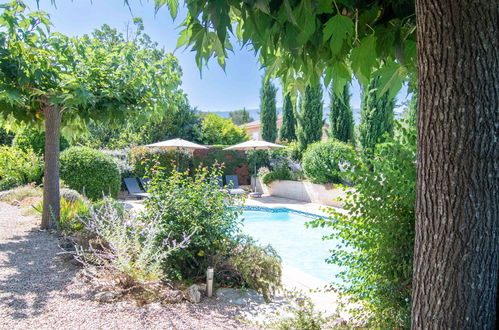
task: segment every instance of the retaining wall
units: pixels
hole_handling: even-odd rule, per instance
[[[333,187],[335,185],[323,184],[316,184],[308,182],[293,181],[287,180],[281,180],[275,181],[268,185],[263,184],[262,180],[258,177],[257,182],[257,191],[273,196],[287,198],[302,201],[309,202],[338,207],[343,207],[342,202],[337,201],[337,197],[345,197],[345,193],[342,189]]]

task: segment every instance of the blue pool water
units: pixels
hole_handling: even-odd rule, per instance
[[[242,215],[244,219],[243,224],[242,231],[251,236],[262,244],[271,244],[281,257],[283,262],[302,271],[327,282],[335,281],[335,276],[341,269],[337,266],[325,263],[325,261],[331,254],[330,250],[335,248],[337,242],[330,240],[322,240],[322,237],[331,233],[331,228],[308,228],[304,225],[315,218],[297,213],[287,211],[285,210],[278,212],[255,211],[245,210]]]

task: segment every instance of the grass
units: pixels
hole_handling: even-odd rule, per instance
[[[15,201],[21,201],[28,198],[43,198],[43,189],[34,185],[23,185],[25,186],[20,186],[5,192],[0,195],[0,201],[8,203],[11,203]]]

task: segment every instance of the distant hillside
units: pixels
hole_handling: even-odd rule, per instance
[[[250,117],[254,120],[259,120],[260,118],[260,109],[245,109],[250,113]],[[232,111],[201,111],[203,112],[216,114],[224,118],[229,118],[229,113]],[[353,111],[353,115],[355,124],[359,124],[360,122],[360,108],[354,108]],[[325,105],[324,110],[324,119],[327,120],[329,113],[329,106]],[[277,110],[279,115],[282,111],[282,107],[278,107]]]

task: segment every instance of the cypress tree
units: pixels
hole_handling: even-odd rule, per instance
[[[395,104],[394,99],[388,97],[388,93],[383,94],[381,97],[378,95],[379,77],[374,77],[370,82],[368,87],[363,90],[361,110],[361,122],[359,128],[359,136],[360,142],[363,148],[372,152],[376,144],[384,142],[384,134],[388,133],[390,136],[393,132],[394,108]]]
[[[353,113],[350,104],[350,95],[349,84],[345,84],[343,91],[341,96],[336,95],[334,91],[331,89],[330,114],[329,118],[330,120],[330,135],[337,140],[348,143],[353,143]]]
[[[284,98],[283,105],[283,115],[282,124],[279,131],[279,140],[284,141],[292,141],[296,140],[296,133],[295,131],[296,121],[294,113],[293,105],[290,93],[287,93]]]
[[[298,118],[298,125],[297,136],[300,150],[305,151],[308,145],[314,142],[320,141],[322,136],[323,122],[322,88],[320,85],[316,87],[307,86],[302,97],[300,114]]]
[[[277,118],[276,107],[276,93],[277,89],[270,80],[265,80],[265,78],[260,93],[260,131],[262,139],[269,142],[275,142],[277,135],[277,129],[276,122]]]

